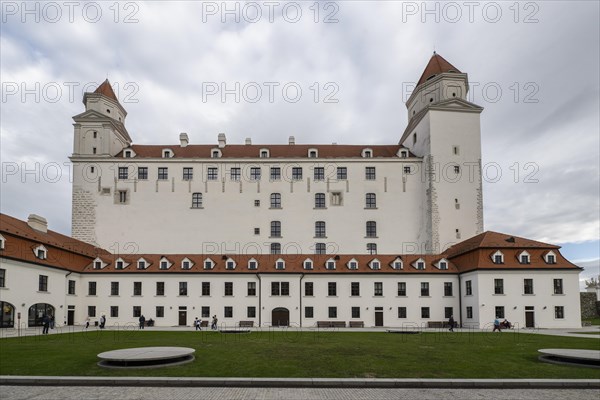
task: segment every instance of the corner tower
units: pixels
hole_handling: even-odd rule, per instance
[[[125,148],[130,146],[132,141],[124,125],[127,112],[119,102],[107,78],[94,92],[88,92],[84,94],[83,102],[85,106],[85,111],[73,117],[74,121],[74,146],[71,158],[73,166],[72,221],[72,238],[96,245],[96,213],[98,194],[101,190],[102,172],[99,162],[109,160]],[[105,182],[111,182],[104,176]]]
[[[462,72],[442,57],[434,52],[418,82],[415,89],[406,103],[409,123],[399,143],[410,149],[412,153],[423,158],[421,176],[424,183],[423,190],[423,226],[420,235],[420,240],[426,253],[438,253],[454,244],[483,232],[483,201],[482,192],[480,114],[483,108],[468,101],[467,96],[469,88],[467,74]]]

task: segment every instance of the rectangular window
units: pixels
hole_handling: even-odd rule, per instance
[[[281,282],[281,296],[289,296],[289,282]]]
[[[208,306],[202,306],[201,311],[201,317],[204,318],[209,318],[210,316],[210,307]]]
[[[88,295],[91,296],[96,296],[97,287],[97,283],[95,281],[92,281],[88,282]]]
[[[279,193],[271,193],[270,198],[270,207],[272,208],[276,208],[278,209],[282,207],[281,198],[281,194]]]
[[[281,237],[281,222],[279,221],[271,221],[271,229],[270,236],[273,237],[277,237],[277,238]]]
[[[230,177],[232,181],[239,181],[241,177],[241,168],[237,167],[232,167],[230,170]]]
[[[564,319],[564,306],[555,306],[555,319]]]
[[[453,296],[453,286],[452,282],[444,282],[444,296]]]
[[[563,279],[555,279],[553,280],[554,284],[554,294],[563,294]]]
[[[383,283],[381,282],[374,282],[374,296],[383,296]]]
[[[331,195],[331,200],[330,202],[332,206],[341,206],[343,197],[341,192],[332,192]]]
[[[210,282],[202,282],[202,296],[210,296],[210,291],[211,293],[210,286]]]
[[[374,193],[367,193],[366,196],[365,204],[365,208],[371,209],[375,209],[377,207],[376,202],[376,194]]]
[[[377,244],[375,243],[367,243],[367,253],[371,255],[377,254]]]
[[[466,295],[472,295],[472,282],[471,280],[467,280],[465,283],[466,287]]]
[[[188,181],[193,180],[193,168],[189,167],[184,167],[183,170],[183,177],[182,177],[184,181]]]
[[[270,170],[270,180],[276,181],[277,180],[281,180],[281,168],[279,167],[271,167]]]
[[[252,306],[248,306],[250,307],[247,307],[247,318],[255,318],[256,316],[256,307]]]
[[[250,296],[256,296],[256,282],[248,282],[247,285],[247,295]]]
[[[351,310],[351,318],[360,318],[360,307],[352,307]]]
[[[211,180],[213,181],[218,179],[218,169],[215,167],[208,167],[207,170],[207,180]]]
[[[504,294],[503,283],[503,279],[494,279],[494,294]]]
[[[224,309],[224,317],[227,318],[232,318],[233,316],[233,307],[229,306],[225,306]]]
[[[398,318],[403,318],[401,319],[407,318],[407,311],[406,307],[398,307]]]
[[[325,201],[325,194],[323,193],[316,193],[315,196],[315,208],[326,208]]]
[[[281,254],[281,244],[279,243],[271,243],[270,246],[270,253],[273,254]]]
[[[118,170],[118,178],[119,180],[123,180],[128,179],[128,167],[119,167]]]
[[[326,223],[323,221],[319,221],[315,222],[315,237],[318,238],[325,238],[326,236]]]
[[[452,315],[453,317],[453,307],[445,307],[444,310],[445,315],[445,319],[449,319]]]
[[[303,176],[302,167],[293,167],[292,170],[292,179],[295,180],[302,180]]]
[[[328,317],[331,318],[337,318],[337,307],[328,307]]]
[[[410,174],[411,172],[411,167],[409,166],[404,166],[403,169],[404,174]]]
[[[165,292],[165,282],[156,282],[156,296],[164,296]]]
[[[224,295],[227,296],[233,296],[233,282],[225,282],[224,285]]]
[[[119,203],[123,204],[126,203],[127,203],[127,191],[125,190],[120,190],[118,191],[119,199]]]
[[[430,318],[430,311],[429,307],[421,307],[421,318],[426,319],[426,318]]]
[[[495,309],[495,316],[498,318],[505,318],[504,306],[496,306]]]
[[[377,237],[377,229],[376,222],[374,221],[367,221],[366,226],[366,237],[371,238]]]
[[[376,171],[375,167],[365,167],[365,179],[368,180],[375,180],[376,178]]]
[[[139,318],[141,315],[141,306],[133,306],[133,313],[132,313],[134,318]]]
[[[398,296],[406,296],[406,282],[398,282]]]
[[[118,318],[119,314],[119,307],[117,306],[110,306],[110,317],[114,318]]]
[[[421,282],[421,296],[429,296],[429,282]]]
[[[252,167],[250,170],[250,179],[256,181],[261,179],[261,168],[259,167]]]
[[[280,294],[280,283],[278,282],[271,282],[271,296],[279,296]]]
[[[188,294],[188,289],[187,282],[179,282],[179,296],[187,296]]]
[[[305,282],[304,291],[304,295],[307,296],[313,296],[314,294],[314,289],[313,282]]]
[[[43,275],[39,275],[39,281],[38,290],[41,292],[47,292],[48,290],[48,276]]]
[[[164,318],[164,306],[156,306],[155,313],[157,318]]]
[[[314,180],[316,181],[320,181],[325,179],[324,167],[314,167]]]
[[[534,294],[533,281],[533,279],[524,279],[524,294]]]
[[[168,168],[166,167],[159,167],[158,170],[158,179],[161,180],[167,180],[168,178]]]
[[[314,311],[313,307],[305,307],[304,313],[305,318],[313,318],[314,316]]]
[[[68,280],[68,294],[70,295],[74,295],[76,294],[75,289],[76,291],[76,281],[74,280]]]
[[[328,296],[336,296],[337,294],[337,289],[336,282],[329,282],[328,285]]]
[[[88,313],[87,313],[89,317],[96,317],[96,307],[94,306],[88,306]]]
[[[466,306],[466,316],[468,319],[472,319],[473,317],[473,308],[472,306],[468,306],[467,308]]]
[[[337,179],[340,180],[346,180],[347,178],[347,168],[345,167],[337,167]]]
[[[358,282],[351,282],[351,296],[360,296],[360,283]]]
[[[148,178],[148,167],[138,167],[138,179],[141,180],[147,180]]]
[[[134,282],[133,285],[133,295],[136,296],[141,296],[142,294],[142,282]]]

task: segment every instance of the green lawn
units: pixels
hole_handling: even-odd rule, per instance
[[[582,320],[582,322],[589,322],[593,325],[600,325],[600,317],[595,318]]]
[[[567,348],[600,349],[600,340],[504,332],[500,333],[452,333],[447,332],[406,335],[377,332],[269,332],[265,331],[246,334],[221,334],[216,332],[118,331],[94,331],[92,332],[4,339],[0,340],[0,375],[144,376],[221,377],[338,377],[411,378],[589,378],[600,379],[600,370],[595,369],[555,365],[539,362],[537,350],[543,348]],[[186,365],[154,369],[112,370],[96,366],[98,353],[109,350],[146,346],[180,346],[196,348],[196,360]]]

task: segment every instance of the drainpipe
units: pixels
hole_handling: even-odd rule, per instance
[[[302,310],[303,312],[302,303],[302,281],[304,277],[304,275],[306,274],[302,273],[300,278],[299,291],[299,310],[300,326],[302,329]]]
[[[259,286],[258,291],[259,305],[258,303],[259,313],[259,320],[258,327],[261,327],[262,325],[261,320],[262,322],[262,306],[261,308],[262,301],[261,303],[262,295],[262,291],[261,278],[259,273],[256,274],[258,280]]]

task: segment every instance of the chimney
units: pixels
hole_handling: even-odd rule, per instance
[[[35,214],[30,214],[28,218],[27,224],[33,229],[40,232],[45,233],[47,233],[47,220],[43,217],[39,216]]]
[[[245,144],[247,145],[251,145],[252,143],[252,142],[251,138],[246,138],[245,140]]]
[[[218,147],[220,148],[224,148],[226,145],[226,137],[224,133],[219,133],[218,136]]]
[[[180,147],[186,147],[189,143],[189,139],[187,133],[180,133],[179,137],[180,141]]]
[[[289,145],[295,145],[295,137],[293,136],[289,136]]]

